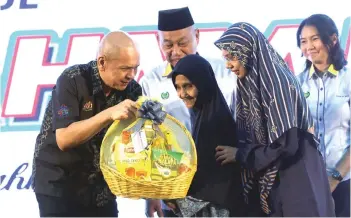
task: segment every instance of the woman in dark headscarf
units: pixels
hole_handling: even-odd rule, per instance
[[[284,61],[268,42],[264,36],[258,29],[247,23],[236,23],[229,27],[215,43],[227,60],[227,67],[238,76],[237,89],[237,106],[238,148],[231,149],[236,161],[244,166],[243,174],[244,192],[247,197],[256,183],[258,187],[261,207],[268,216],[335,216],[333,209],[334,205],[331,196],[324,163],[321,155],[317,148],[318,143],[310,132],[313,128],[313,122],[300,85]],[[249,207],[254,206],[250,202]],[[247,202],[252,199],[246,198]]]
[[[198,55],[188,55],[180,60],[175,67],[172,74],[172,79],[179,96],[190,110],[192,117],[193,125],[192,135],[196,146],[198,159],[198,168],[188,193],[189,197],[177,201],[182,216],[217,216],[221,217],[234,216],[244,216],[242,206],[245,206],[242,194],[241,178],[240,173],[240,166],[235,163],[229,163],[224,165],[216,160],[216,149],[220,144],[236,146],[236,125],[226,102],[217,84],[211,65],[205,59]]]

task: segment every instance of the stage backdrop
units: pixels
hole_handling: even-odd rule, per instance
[[[155,34],[157,22],[158,10],[185,6],[189,6],[197,26],[201,30],[199,50],[201,55],[220,57],[220,53],[212,44],[231,23],[241,21],[249,22],[258,27],[286,60],[293,71],[297,74],[303,69],[302,55],[296,45],[296,30],[302,19],[314,13],[325,13],[332,17],[339,28],[341,45],[349,55],[350,42],[351,2],[347,0],[334,0],[326,4],[318,0],[270,1],[258,0],[234,1],[213,1],[208,0],[190,1],[181,0],[175,1],[132,1],[101,0],[0,0],[0,67],[1,71],[0,96],[0,199],[0,217],[20,216],[25,217],[38,217],[37,201],[30,187],[33,149],[45,108],[51,94],[50,91],[57,78],[66,67],[73,64],[85,63],[95,58],[98,42],[104,34],[117,29],[128,31],[141,45],[141,66],[137,79],[154,66],[161,63],[163,59],[156,40]],[[120,213],[120,217],[144,217],[144,200],[118,199]]]

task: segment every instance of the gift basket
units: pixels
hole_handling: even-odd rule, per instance
[[[103,140],[101,147],[100,166],[105,179],[113,194],[117,196],[136,199],[144,198],[155,199],[170,199],[185,198],[197,168],[197,158],[195,145],[190,133],[179,121],[165,112],[162,107],[162,104],[157,101],[146,98],[139,98],[137,102],[138,108],[138,112],[137,119],[131,119],[116,121],[109,128]]]

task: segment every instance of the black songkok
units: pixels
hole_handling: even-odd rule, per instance
[[[183,29],[188,27],[194,25],[194,22],[189,9],[188,7],[184,7],[182,8],[163,10],[159,11],[158,22],[158,30],[163,31],[173,31]]]

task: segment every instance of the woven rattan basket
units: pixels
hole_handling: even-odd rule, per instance
[[[184,198],[187,194],[189,188],[197,168],[197,158],[195,145],[190,133],[188,131],[180,122],[168,114],[162,125],[164,125],[176,135],[176,139],[182,150],[191,154],[191,166],[189,171],[178,176],[170,179],[159,181],[153,181],[137,180],[120,173],[111,159],[112,153],[111,148],[114,139],[116,135],[120,135],[123,130],[136,120],[129,120],[115,121],[108,130],[104,138],[101,148],[100,166],[105,179],[113,194],[117,196],[135,199],[145,198],[152,199],[173,199]]]

